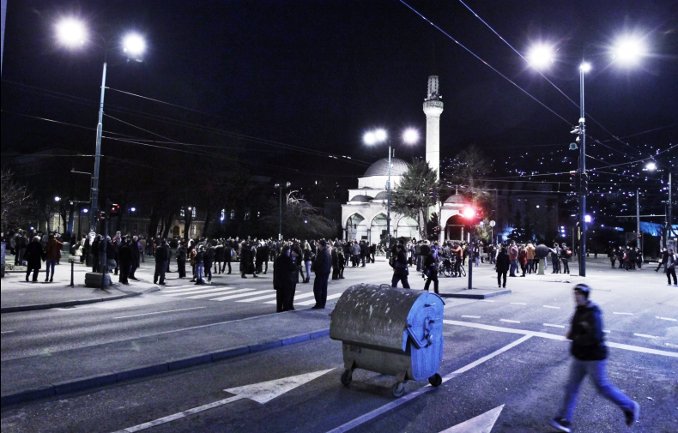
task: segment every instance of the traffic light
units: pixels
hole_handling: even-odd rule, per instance
[[[461,216],[465,221],[467,225],[473,226],[478,224],[483,218],[482,210],[471,205],[466,205],[462,211]]]

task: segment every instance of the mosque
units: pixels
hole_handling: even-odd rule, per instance
[[[389,169],[389,158],[382,158],[371,165],[358,180],[358,188],[348,190],[348,202],[342,205],[342,218],[343,240],[365,240],[369,243],[379,243],[387,235],[387,214],[391,216],[390,233],[392,238],[409,238],[420,239],[421,235],[416,220],[393,211],[387,212]],[[439,91],[438,76],[429,76],[427,96],[423,104],[423,110],[426,116],[426,160],[431,168],[440,176],[440,116],[443,110],[442,96]],[[462,196],[454,195],[448,198],[435,210],[440,216],[439,220],[445,222],[439,236],[440,242],[450,239],[464,239],[464,228],[461,219],[461,213],[466,204]],[[391,158],[390,180],[393,190],[397,190],[399,184],[409,165],[401,159]]]

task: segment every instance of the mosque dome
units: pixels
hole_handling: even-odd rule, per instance
[[[454,194],[450,196],[444,201],[444,203],[449,204],[463,204],[467,202],[467,199],[463,196],[459,194]]]
[[[362,202],[366,203],[371,201],[372,199],[371,197],[364,195],[356,195],[349,200],[349,202]]]
[[[388,176],[388,158],[382,158],[371,165],[367,170],[364,175],[364,177],[379,176]],[[391,161],[392,165],[391,172],[391,176],[401,176],[405,174],[408,170],[408,164],[404,161],[400,159],[396,158],[392,158]]]
[[[376,195],[374,199],[375,201],[382,200],[387,200],[388,198],[388,192],[386,191],[381,191]]]

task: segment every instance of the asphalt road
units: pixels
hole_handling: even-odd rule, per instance
[[[439,369],[444,384],[434,389],[425,382],[408,382],[406,396],[396,400],[391,394],[394,377],[357,369],[348,389],[339,382],[343,367],[340,342],[324,338],[282,347],[162,375],[13,406],[2,409],[2,432],[112,432],[121,430],[159,432],[336,432],[341,431],[374,432],[550,432],[546,421],[555,414],[562,397],[569,362],[568,345],[563,338],[573,307],[571,288],[578,277],[548,275],[509,279],[512,294],[483,300],[446,298],[443,361]],[[64,309],[2,315],[3,336],[2,360],[15,360],[75,348],[95,347],[106,342],[147,338],[187,327],[271,314],[274,308],[267,298],[244,302],[271,294],[270,275],[255,280],[229,276],[214,277],[213,286],[196,287],[171,280],[163,290],[140,297]],[[673,432],[678,421],[678,289],[666,286],[663,278],[647,268],[633,273],[607,269],[605,261],[589,263],[592,299],[601,305],[610,349],[609,376],[614,383],[642,405],[641,420],[632,430],[640,432]],[[578,432],[626,432],[622,412],[597,394],[588,381],[583,387],[574,422]],[[330,283],[330,295],[339,293],[356,282],[387,282],[391,274],[383,262],[370,267],[347,270],[347,280]],[[487,266],[474,273],[478,285],[494,286],[494,275]],[[441,288],[465,284],[461,280],[441,279]],[[257,296],[232,297],[251,291],[231,292],[251,288]],[[299,284],[298,293],[310,290],[310,284]],[[413,287],[424,286],[412,274]]]

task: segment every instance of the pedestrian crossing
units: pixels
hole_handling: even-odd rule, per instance
[[[242,287],[224,286],[216,287],[207,285],[205,286],[198,286],[193,285],[186,287],[181,287],[162,290],[159,295],[168,297],[186,299],[216,301],[220,302],[225,301],[231,301],[239,303],[259,303],[272,305],[276,305],[276,294],[274,290]],[[296,290],[295,295],[294,306],[311,306],[315,304],[315,299],[312,290]],[[342,293],[336,293],[327,295],[327,301],[339,298]]]

